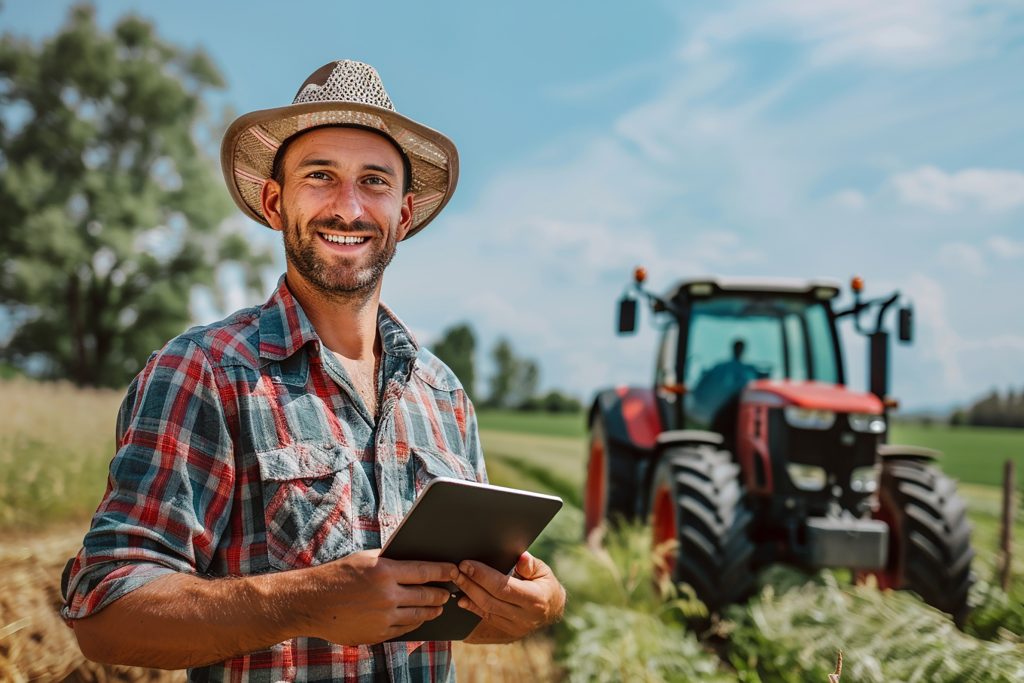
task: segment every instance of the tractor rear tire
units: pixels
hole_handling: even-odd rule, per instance
[[[742,601],[753,591],[755,575],[752,559],[755,547],[749,535],[753,515],[748,507],[745,491],[740,479],[740,469],[727,452],[710,446],[689,446],[666,448],[656,468],[651,491],[652,528],[654,549],[663,548],[666,541],[676,540],[678,544],[674,554],[665,555],[662,562],[674,583],[685,582],[693,588],[698,598],[714,613],[729,604]]]
[[[916,460],[892,458],[883,460],[879,488],[879,509],[875,515],[890,525],[889,559],[886,568],[874,573],[881,588],[905,589],[915,592],[928,604],[951,615],[958,625],[962,625],[969,611],[968,593],[974,579],[970,564],[975,554],[971,542],[971,526],[966,517],[966,506],[957,492],[956,483],[933,465]]]
[[[638,459],[620,447],[615,447],[608,439],[608,432],[602,416],[596,415],[591,423],[584,506],[584,537],[588,539],[595,529],[609,523],[631,522],[637,518],[637,499],[641,474],[641,464]]]

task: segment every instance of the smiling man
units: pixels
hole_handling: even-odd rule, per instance
[[[283,234],[288,269],[268,303],[181,335],[156,352],[130,386],[118,417],[117,445],[106,492],[79,553],[64,570],[64,614],[86,656],[97,661],[165,668],[189,668],[189,680],[416,681],[454,679],[449,642],[386,642],[439,615],[450,593],[425,583],[454,580],[465,593],[459,603],[483,617],[471,642],[510,642],[561,616],[565,593],[545,563],[525,553],[510,578],[477,563],[400,562],[379,558],[379,552],[424,485],[438,475],[486,481],[474,409],[455,375],[416,340],[380,299],[382,277],[400,242],[424,228],[446,205],[458,180],[458,154],[448,138],[395,112],[375,70],[364,64],[344,60],[325,65],[306,80],[290,106],[246,114],[229,127],[221,150],[229,192],[246,215]]]

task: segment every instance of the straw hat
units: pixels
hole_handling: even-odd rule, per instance
[[[349,125],[377,130],[393,140],[408,158],[411,170],[411,190],[413,194],[413,222],[406,238],[419,231],[439,213],[453,194],[458,178],[458,153],[452,141],[440,133],[415,122],[397,113],[375,69],[361,62],[342,60],[322,66],[302,84],[291,105],[248,113],[235,120],[225,133],[221,150],[222,169],[232,198],[246,215],[269,227],[262,211],[260,197],[263,184],[270,178],[277,151],[287,139],[305,130],[326,125]]]

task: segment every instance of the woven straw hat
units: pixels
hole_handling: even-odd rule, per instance
[[[291,105],[248,113],[235,120],[225,133],[221,150],[222,169],[232,198],[246,215],[269,227],[263,214],[260,201],[262,186],[270,176],[277,151],[287,139],[307,129],[329,125],[348,125],[374,129],[389,137],[404,151],[411,168],[411,191],[413,195],[413,221],[406,238],[421,230],[439,213],[453,194],[458,178],[458,153],[452,141],[442,134],[415,122],[397,113],[375,69],[362,62],[343,60],[322,66],[302,84]]]

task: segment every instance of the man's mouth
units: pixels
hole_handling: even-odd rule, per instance
[[[370,239],[366,236],[336,235],[320,232],[319,235],[328,242],[344,245],[359,245]]]

